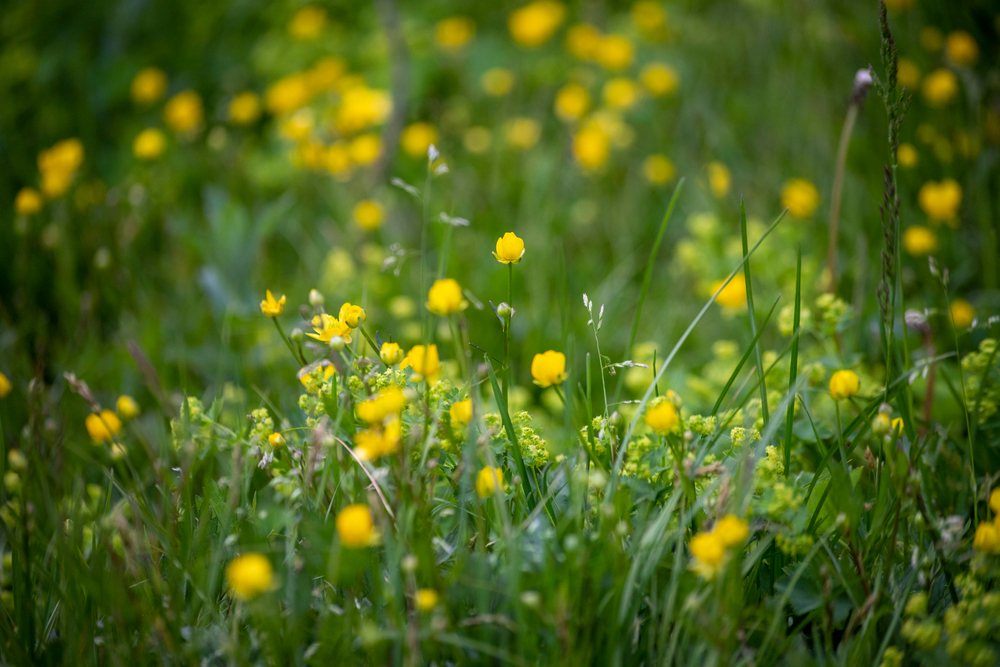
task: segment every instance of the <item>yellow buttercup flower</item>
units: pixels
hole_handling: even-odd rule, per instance
[[[919,68],[913,61],[906,58],[900,58],[898,64],[897,81],[899,85],[911,90],[915,90],[920,81],[921,76],[921,72]]]
[[[462,289],[458,282],[450,278],[445,278],[434,282],[429,291],[426,306],[430,312],[440,316],[445,316],[462,311],[469,305],[463,296]]]
[[[829,386],[831,397],[835,400],[841,400],[849,398],[858,393],[860,384],[858,375],[854,371],[848,370],[841,370],[834,373],[831,378]]]
[[[284,137],[292,141],[301,142],[309,138],[315,125],[315,118],[312,109],[308,108],[304,108],[295,112],[281,121],[279,127],[280,134]]]
[[[643,163],[643,174],[647,181],[654,185],[662,185],[667,183],[672,180],[675,174],[675,169],[673,164],[666,155],[659,154],[655,154],[647,157]]]
[[[714,196],[720,198],[726,195],[730,189],[731,181],[731,175],[729,170],[725,165],[720,162],[715,161],[708,164],[706,168],[708,175],[710,188]]]
[[[560,384],[567,379],[566,369],[566,359],[564,353],[550,350],[543,353],[538,353],[533,358],[531,366],[531,373],[535,384],[543,388]]]
[[[532,48],[538,47],[544,44],[550,39],[564,19],[566,11],[564,5],[553,0],[537,0],[511,13],[508,18],[508,28],[514,40],[520,45]]]
[[[516,264],[520,262],[525,252],[524,242],[512,232],[508,232],[496,241],[496,249],[493,254],[497,261],[503,264]]]
[[[404,152],[413,157],[422,157],[426,158],[429,146],[438,142],[438,133],[435,127],[428,123],[422,122],[418,122],[410,125],[405,128],[401,135],[401,145]]]
[[[567,30],[565,42],[566,50],[576,58],[587,61],[594,60],[602,37],[601,31],[591,24],[577,24],[572,26]]]
[[[120,395],[116,402],[116,412],[123,420],[131,420],[138,416],[140,412],[139,406],[135,399],[127,395]]]
[[[276,300],[270,290],[266,290],[266,299],[262,301],[260,305],[262,313],[269,317],[273,318],[282,314],[284,306],[286,302],[286,296],[282,295],[279,299]]]
[[[167,77],[164,71],[155,67],[148,67],[139,71],[133,79],[130,88],[130,95],[135,104],[148,105],[158,101],[165,95],[167,87]]]
[[[472,416],[472,402],[470,398],[463,401],[457,401],[450,406],[449,415],[452,423],[459,426],[464,426],[470,423]]]
[[[625,69],[633,62],[635,54],[634,46],[628,38],[622,35],[609,35],[602,38],[598,45],[596,53],[596,61],[606,69],[615,72]]]
[[[405,406],[406,400],[402,390],[395,386],[390,386],[383,389],[377,394],[359,403],[356,408],[356,413],[359,418],[369,424],[378,424],[384,422],[389,416],[398,417]]]
[[[710,287],[710,292],[714,294],[718,289],[723,288],[716,298],[716,303],[728,309],[736,309],[747,305],[746,284],[744,275],[738,272],[728,284],[723,287],[726,281],[722,280],[714,282]]]
[[[909,169],[915,167],[919,161],[919,154],[917,150],[912,144],[903,142],[898,146],[897,159],[899,166]]]
[[[439,598],[438,594],[434,589],[422,588],[417,591],[414,598],[414,603],[418,610],[426,612],[432,611],[437,606]]]
[[[435,41],[439,47],[446,51],[456,52],[467,44],[475,35],[476,25],[474,21],[467,17],[457,16],[444,19],[438,22],[435,28]]]
[[[398,449],[401,433],[401,425],[398,418],[393,417],[381,428],[364,429],[355,434],[355,452],[362,461],[373,461],[385,456],[395,453]]]
[[[603,87],[602,95],[604,102],[609,108],[623,110],[628,109],[635,105],[639,98],[639,88],[634,82],[627,78],[621,77],[609,80]]]
[[[12,384],[6,375],[0,372],[0,399],[5,398],[11,392],[12,388]]]
[[[307,73],[308,82],[310,87],[314,93],[328,92],[334,89],[347,70],[347,63],[343,58],[335,57],[324,57],[313,66]]]
[[[712,531],[720,542],[727,548],[743,545],[749,536],[749,530],[747,522],[731,514],[723,517],[716,522]]]
[[[962,187],[953,179],[947,178],[939,182],[929,181],[922,186],[918,194],[918,202],[921,208],[932,222],[946,222],[955,227],[962,200]]]
[[[974,540],[974,549],[993,555],[1000,555],[1000,527],[996,523],[982,522],[977,528]]]
[[[503,471],[498,467],[486,466],[480,470],[477,476],[476,487],[477,493],[480,498],[487,498],[493,495],[497,490],[501,490],[505,488]]]
[[[248,125],[253,123],[260,117],[261,109],[261,101],[259,97],[256,93],[249,91],[245,91],[235,96],[231,101],[228,107],[228,115],[230,120],[234,123],[240,125]]]
[[[268,442],[270,446],[276,449],[281,447],[286,444],[286,440],[282,434],[277,432],[271,433],[268,437]]]
[[[781,195],[782,206],[788,209],[792,216],[801,219],[808,218],[812,216],[819,204],[819,192],[811,182],[805,179],[795,178],[786,182]]]
[[[537,143],[541,133],[541,126],[539,122],[531,118],[523,117],[517,117],[508,122],[505,127],[505,138],[508,144],[513,148],[521,151],[530,149]]]
[[[610,152],[610,140],[608,135],[598,123],[588,123],[578,131],[573,139],[572,151],[575,159],[585,170],[597,170],[607,162]]]
[[[166,148],[166,137],[162,131],[156,128],[147,128],[140,133],[135,139],[133,143],[133,152],[136,157],[142,160],[154,160],[162,155]]]
[[[907,228],[902,235],[902,244],[907,253],[915,257],[919,257],[927,255],[933,252],[937,249],[937,238],[934,231],[923,226],[915,225]]]
[[[43,201],[39,192],[33,188],[29,187],[24,187],[16,194],[14,205],[15,212],[19,215],[32,215],[40,212],[43,206]]]
[[[113,440],[120,432],[122,424],[119,418],[113,411],[105,409],[99,414],[92,413],[88,415],[85,421],[85,425],[88,432],[95,444],[100,444],[104,442]]]
[[[346,507],[338,513],[335,523],[342,545],[351,548],[359,548],[367,546],[371,543],[374,532],[374,526],[370,510],[365,504],[354,504]]]
[[[367,133],[354,138],[351,142],[349,147],[351,159],[355,164],[363,166],[371,164],[375,162],[381,153],[382,148],[381,139],[377,134],[371,133]]]
[[[659,97],[671,95],[679,88],[680,81],[676,70],[668,65],[661,63],[652,63],[643,68],[640,74],[640,81],[649,93],[655,97]]]
[[[558,91],[554,105],[556,115],[561,119],[568,122],[579,120],[590,109],[591,99],[586,88],[579,84],[569,83]]]
[[[53,199],[63,195],[68,190],[71,183],[84,158],[84,148],[82,142],[76,138],[71,138],[56,143],[50,148],[40,152],[37,159],[38,166],[42,176],[41,185],[41,191],[46,197]]]
[[[927,75],[924,79],[922,86],[922,92],[927,103],[933,107],[942,107],[954,100],[958,92],[958,80],[954,73],[945,68],[939,68]]]
[[[324,9],[314,6],[305,6],[296,13],[288,24],[288,31],[291,36],[300,40],[310,40],[319,36],[325,26],[327,19],[327,14]]]
[[[425,379],[431,384],[435,384],[440,373],[440,366],[437,345],[417,345],[412,347],[400,364],[400,369],[412,368],[414,374],[411,378],[415,383]]]
[[[991,493],[988,503],[995,516],[996,515],[1000,515],[1000,488],[995,488]]]
[[[351,134],[385,122],[392,110],[392,100],[386,91],[370,89],[363,85],[354,85],[341,92],[341,103],[335,118],[335,126],[342,134]]]
[[[345,344],[352,342],[351,333],[351,327],[346,323],[326,313],[323,313],[314,317],[311,322],[315,332],[307,335],[321,342],[329,344],[333,342],[334,337],[339,337]]]
[[[345,322],[352,328],[360,327],[360,323],[366,321],[367,317],[365,312],[361,306],[351,304],[348,302],[342,305],[339,312],[339,319]]]
[[[641,0],[632,5],[630,12],[633,21],[639,31],[649,38],[654,38],[660,36],[666,26],[666,14],[661,4],[653,0]]]
[[[358,225],[367,231],[374,231],[380,227],[383,219],[383,207],[376,200],[367,199],[361,201],[354,207],[352,215],[353,219]]]
[[[188,90],[177,94],[168,101],[164,108],[164,120],[171,129],[180,134],[190,133],[201,125],[203,118],[203,107],[201,98],[194,90]]]
[[[663,435],[675,431],[679,422],[679,417],[675,405],[665,397],[660,397],[649,404],[644,418],[645,422],[653,431],[659,435]]]
[[[956,299],[951,302],[949,310],[950,316],[954,326],[958,330],[964,330],[970,327],[976,315],[974,307],[967,301],[963,299]]]
[[[711,580],[720,574],[724,568],[726,562],[727,552],[725,545],[713,532],[702,532],[693,536],[689,544],[689,548],[694,559],[691,565],[691,569],[698,573],[702,578]]]
[[[979,48],[977,42],[968,32],[961,30],[951,32],[947,37],[945,48],[947,54],[951,61],[960,66],[969,67],[975,64],[979,57]]]
[[[400,362],[403,358],[403,353],[402,349],[397,343],[391,342],[383,342],[380,351],[380,358],[386,365],[391,366]]]
[[[273,580],[273,568],[269,559],[258,553],[248,553],[233,559],[226,568],[226,577],[229,588],[238,599],[249,600],[269,590]]]
[[[480,80],[481,85],[483,89],[489,96],[500,97],[507,95],[513,87],[515,79],[511,71],[504,68],[492,68],[484,73]]]
[[[312,90],[307,76],[301,73],[295,73],[279,79],[270,85],[265,93],[265,106],[269,112],[277,116],[288,114],[305,106],[311,98]]]

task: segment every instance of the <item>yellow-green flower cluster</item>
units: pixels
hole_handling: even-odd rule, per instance
[[[519,411],[513,414],[511,419],[525,465],[532,467],[540,467],[549,462],[551,456],[546,443],[537,433],[531,425],[532,418],[529,412]],[[492,442],[497,443],[505,443],[507,438],[501,418],[498,414],[486,414],[485,419],[486,423],[492,434]]]
[[[1000,386],[995,382],[991,382],[987,373],[987,367],[992,363],[995,367],[1000,361],[1000,354],[996,354],[997,340],[992,338],[986,338],[980,343],[978,352],[969,353],[962,360],[966,389],[965,393],[967,403],[966,407],[972,414],[976,409],[976,404],[979,404],[978,419],[981,426],[997,412],[1000,403]],[[982,379],[985,375],[987,379],[986,387],[982,387]]]

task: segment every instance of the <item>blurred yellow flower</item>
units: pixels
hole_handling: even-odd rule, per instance
[[[1000,513],[1000,488],[994,488],[991,493],[988,502],[989,506],[995,515]]]
[[[725,565],[727,553],[725,545],[713,532],[701,532],[692,537],[689,544],[689,548],[694,559],[690,567],[703,578],[709,580],[713,579],[721,573]]]
[[[0,372],[0,399],[5,398],[11,392],[12,388],[12,384],[6,375]]]
[[[475,36],[476,24],[470,17],[456,16],[440,20],[435,27],[435,41],[439,47],[446,51],[458,51],[463,47]]]
[[[579,120],[590,109],[591,99],[586,88],[576,83],[569,83],[559,90],[556,96],[554,106],[556,115],[562,120],[568,122]]]
[[[227,567],[226,572],[227,585],[236,597],[242,600],[249,600],[269,590],[273,580],[273,569],[270,560],[266,557],[258,553],[247,553],[232,560]]]
[[[923,226],[915,225],[907,228],[904,232],[902,238],[902,244],[907,253],[915,257],[926,256],[937,249],[937,238],[935,232]]]
[[[266,298],[262,301],[260,305],[262,313],[271,318],[277,317],[277,316],[282,314],[286,299],[285,294],[276,300],[270,290],[266,290]]]
[[[567,31],[565,41],[566,50],[577,59],[588,61],[594,60],[603,34],[593,25],[580,23],[572,26]]]
[[[384,210],[381,204],[374,200],[366,199],[355,205],[352,215],[355,222],[361,227],[367,231],[373,231],[379,228],[382,223],[384,215]]]
[[[953,101],[958,92],[958,79],[951,70],[944,68],[938,68],[924,78],[922,86],[922,92],[928,104],[933,107],[942,107]]]
[[[269,86],[265,93],[265,106],[270,113],[277,116],[283,115],[299,109],[307,104],[311,96],[311,89],[307,77],[301,73],[294,73],[277,80]]]
[[[194,90],[186,90],[172,97],[166,104],[164,108],[164,119],[167,125],[176,132],[182,134],[191,132],[201,125],[203,118],[203,109],[201,97]]]
[[[718,289],[723,288],[716,298],[716,303],[728,309],[735,309],[747,306],[746,283],[743,273],[737,273],[729,283],[724,288],[725,280],[720,280],[713,283],[710,287],[710,292],[714,294]]]
[[[397,343],[391,342],[383,342],[380,351],[380,359],[388,366],[392,366],[399,363],[403,358],[403,353],[402,349]]]
[[[156,128],[147,128],[138,134],[133,143],[133,153],[136,158],[149,161],[154,160],[162,155],[166,148],[166,137],[162,131]]]
[[[468,151],[475,154],[481,154],[486,152],[492,144],[492,134],[489,129],[481,126],[474,126],[467,129],[463,135],[463,144]]]
[[[131,420],[138,416],[140,412],[139,406],[135,399],[127,395],[120,395],[116,402],[116,412],[121,419],[127,420]]]
[[[417,122],[406,127],[403,131],[401,137],[401,145],[404,152],[413,157],[427,157],[429,146],[438,142],[438,133],[436,128],[431,124],[424,122]]]
[[[609,137],[598,123],[589,123],[577,132],[573,139],[572,152],[577,161],[585,170],[597,170],[607,162],[609,155]]]
[[[106,409],[99,414],[92,413],[87,416],[85,422],[86,429],[96,445],[108,441],[112,441],[120,432],[122,424],[119,418],[113,411]]]
[[[546,43],[553,35],[564,19],[566,11],[564,5],[553,0],[536,0],[511,13],[508,18],[508,28],[514,40],[520,45],[532,48],[538,47]]]
[[[449,415],[452,423],[459,426],[464,426],[470,423],[472,416],[472,402],[470,398],[463,401],[457,401],[450,406]]]
[[[509,121],[505,126],[505,139],[508,145],[516,150],[523,151],[532,148],[539,140],[541,133],[541,126],[539,122],[531,118],[523,117],[518,117]]]
[[[308,336],[317,340],[331,345],[335,343],[334,338],[339,338],[346,344],[352,342],[351,328],[348,324],[326,313],[322,313],[313,317],[311,323],[315,333],[307,333]]]
[[[947,36],[946,43],[946,52],[951,61],[959,66],[970,67],[976,63],[979,57],[979,48],[975,39],[967,32],[963,30],[957,30],[952,32]]]
[[[327,92],[334,89],[347,70],[346,62],[340,57],[323,57],[311,69],[306,72],[309,87],[313,93]]]
[[[940,51],[944,43],[944,38],[942,32],[937,28],[933,26],[924,26],[920,32],[920,38],[921,46],[926,50],[932,52]]]
[[[953,226],[957,226],[957,219],[962,200],[962,187],[953,179],[947,178],[939,182],[929,181],[922,186],[918,194],[918,202],[921,208],[933,223],[945,222]]]
[[[653,0],[641,0],[632,5],[630,12],[633,22],[639,30],[641,32],[648,37],[657,36],[663,29],[666,25],[666,14],[661,4]]]
[[[622,110],[628,109],[635,105],[639,98],[639,88],[634,82],[627,78],[623,77],[617,77],[606,82],[603,88],[602,95],[605,105],[611,108]]]
[[[717,521],[714,526],[712,532],[721,543],[727,548],[743,545],[749,536],[749,530],[747,522],[729,513]]]
[[[335,176],[339,180],[345,180],[350,177],[352,164],[349,145],[343,142],[335,142],[326,148],[323,157],[323,163],[328,172]]]
[[[284,137],[292,141],[300,142],[306,140],[310,135],[315,125],[315,119],[312,109],[308,108],[302,108],[280,121],[279,128],[280,134]]]
[[[237,125],[248,125],[253,123],[260,117],[261,109],[261,102],[259,96],[255,93],[251,91],[244,91],[235,96],[230,102],[228,109],[228,115],[230,120]]]
[[[286,441],[283,435],[280,433],[274,432],[276,433],[271,433],[268,437],[268,442],[270,446],[276,449],[281,447],[285,445]]]
[[[819,204],[819,192],[811,182],[805,179],[795,178],[787,181],[784,186],[781,198],[782,206],[789,209],[789,213],[794,217],[804,219],[812,216]]]
[[[42,193],[50,199],[59,197],[67,191],[84,158],[84,148],[82,142],[76,138],[70,138],[56,143],[51,148],[41,151],[38,156],[37,162],[42,179],[41,184]]]
[[[359,327],[361,323],[367,320],[367,315],[361,306],[352,304],[348,302],[342,305],[339,312],[339,319],[348,324],[351,328],[355,328]]]
[[[975,549],[992,555],[996,555],[1000,554],[1000,528],[997,524],[983,521],[978,525],[975,535],[973,544]]]
[[[349,147],[351,159],[354,164],[363,166],[371,164],[376,161],[381,152],[381,138],[376,133],[367,133],[358,136],[352,140]]]
[[[531,366],[531,373],[535,384],[543,388],[560,384],[567,379],[565,354],[557,351],[550,350],[543,353],[536,354],[533,358]]]
[[[414,375],[411,379],[417,382],[425,379],[431,384],[436,384],[440,369],[439,355],[436,345],[415,345],[409,351],[407,355],[400,364],[400,369],[412,368]]]
[[[731,175],[729,169],[720,162],[716,161],[708,164],[706,168],[708,175],[709,185],[713,195],[719,198],[724,197],[729,191],[731,184]]]
[[[899,166],[909,169],[917,165],[919,161],[919,154],[917,150],[912,144],[903,142],[899,145],[898,149],[897,158]]]
[[[629,66],[634,61],[634,46],[628,38],[622,35],[613,34],[603,37],[599,42],[596,54],[596,61],[609,71],[620,71]]]
[[[841,370],[834,373],[831,378],[829,385],[830,394],[833,399],[838,401],[852,397],[858,393],[860,384],[858,375],[854,371],[848,370]]]
[[[362,461],[373,461],[392,454],[398,451],[401,432],[400,420],[394,416],[381,428],[362,429],[354,435],[355,444],[354,451]]]
[[[955,328],[959,330],[965,330],[970,327],[976,315],[974,307],[966,300],[959,298],[951,302],[949,310],[952,322]]]
[[[480,470],[477,476],[476,487],[477,493],[479,497],[484,499],[490,497],[498,490],[503,490],[505,487],[503,471],[498,467],[486,466]]]
[[[658,435],[663,435],[673,432],[676,428],[679,422],[679,418],[675,405],[664,396],[658,398],[651,402],[646,411],[644,419],[645,423]]]
[[[414,602],[418,610],[426,612],[432,611],[438,605],[439,595],[434,589],[422,588],[416,591]]]
[[[451,278],[444,278],[434,282],[428,292],[428,299],[426,306],[429,311],[440,316],[445,316],[462,311],[468,306],[468,302],[464,298],[461,287],[457,281]]]
[[[496,249],[493,254],[497,261],[503,264],[516,264],[520,262],[524,254],[525,250],[524,242],[512,232],[507,232],[496,241]]]
[[[489,95],[499,97],[507,95],[513,87],[514,83],[514,76],[512,72],[504,68],[493,68],[483,73],[480,80],[481,85],[484,91]]]
[[[667,183],[672,180],[675,174],[675,169],[673,164],[667,156],[660,154],[654,154],[649,156],[644,160],[642,168],[644,176],[648,182],[654,185],[662,185]]]
[[[325,26],[327,19],[327,11],[319,7],[309,5],[302,8],[293,16],[288,25],[288,31],[291,36],[300,40],[310,40],[319,36]]]
[[[675,69],[670,66],[663,63],[652,63],[643,68],[640,74],[640,80],[648,92],[655,97],[671,95],[679,88],[679,77]]]
[[[131,99],[137,104],[148,105],[158,101],[165,95],[167,87],[167,77],[164,71],[155,67],[148,67],[139,71],[133,79],[130,88]]]
[[[337,531],[343,545],[350,548],[359,548],[367,546],[371,543],[374,533],[374,526],[370,510],[365,504],[353,504],[346,507],[338,513],[335,522]]]
[[[920,81],[921,76],[921,72],[919,68],[913,61],[906,58],[900,58],[898,61],[897,81],[899,85],[903,86],[912,91],[915,90]]]
[[[32,215],[38,213],[43,208],[43,201],[39,192],[33,188],[29,187],[23,187],[18,192],[15,198],[14,207],[15,212],[19,215]]]

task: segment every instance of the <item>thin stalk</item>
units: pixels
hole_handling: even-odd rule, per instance
[[[801,245],[799,245],[797,253],[795,301],[794,308],[793,330],[796,334],[792,342],[792,347],[790,361],[789,387],[794,387],[797,374],[797,362],[799,341],[798,332],[800,324],[801,289]],[[793,435],[792,431],[794,418],[795,398],[793,397],[786,414],[786,424],[784,450],[784,468],[786,480],[789,475],[790,460]]]
[[[831,293],[835,293],[839,232],[839,219],[846,161],[850,138],[858,115],[860,101],[852,96],[840,137],[836,161],[835,173],[832,190],[830,216],[827,265],[828,278],[827,291]]]
[[[769,415],[766,385],[766,379],[764,372],[761,348],[757,334],[757,325],[752,290],[751,271],[749,257],[747,257],[743,265],[751,334],[757,341],[754,346],[757,369],[760,380],[761,408],[764,427],[769,421]],[[740,214],[742,245],[744,256],[748,255],[748,243],[745,204],[741,197],[741,207]]]
[[[365,330],[359,323],[358,329],[361,333],[372,349],[376,357],[378,357],[381,362],[380,351],[375,342]],[[383,366],[389,368],[388,364],[383,361]]]
[[[303,366],[308,365],[304,358],[299,355],[289,339],[285,334],[282,329],[276,318],[270,318],[287,346],[296,362]]]

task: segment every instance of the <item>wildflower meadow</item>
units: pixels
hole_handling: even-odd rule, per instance
[[[504,0],[500,2],[267,0],[10,0],[0,5],[0,657],[2,665],[286,665],[929,666],[1000,665],[1000,3],[983,0]]]

